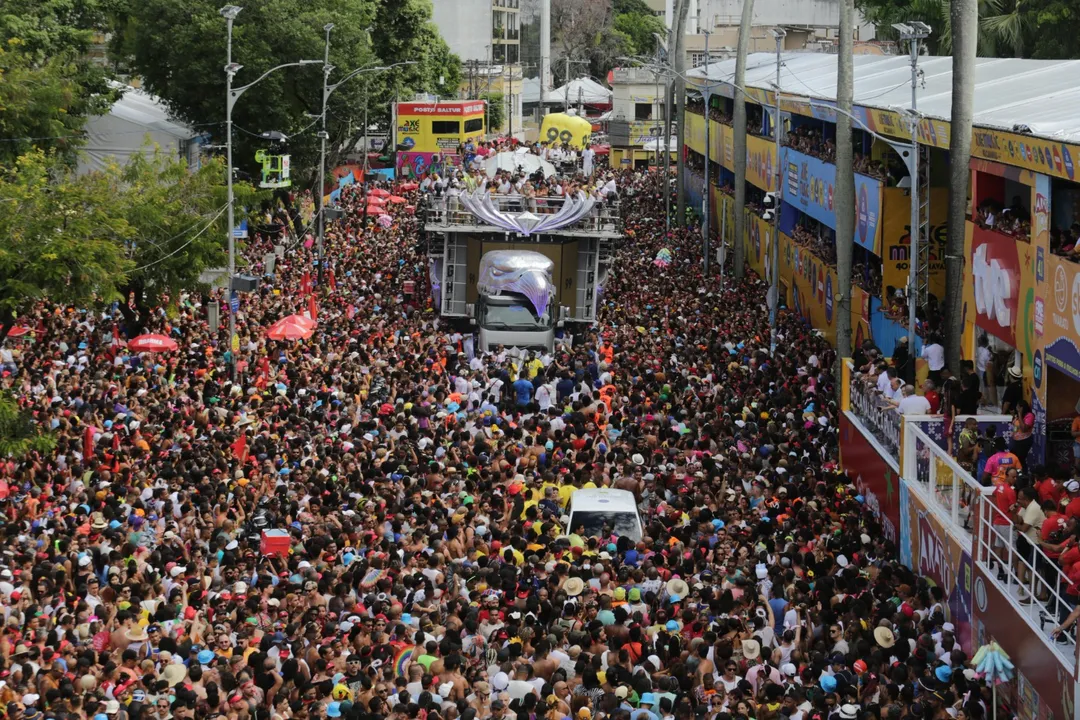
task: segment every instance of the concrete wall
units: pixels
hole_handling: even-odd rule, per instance
[[[433,20],[450,49],[454,53],[463,61],[489,61],[490,52],[492,25],[492,0],[433,0]]]

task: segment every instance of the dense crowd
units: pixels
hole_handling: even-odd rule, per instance
[[[364,212],[371,185],[344,189],[345,218],[326,230],[326,267],[315,268],[313,238],[302,233],[239,308],[236,357],[224,332],[209,331],[205,295],[184,294],[134,328],[112,312],[37,304],[20,319],[37,332],[8,342],[12,358],[0,381],[58,440],[54,451],[0,464],[0,496],[5,542],[0,559],[0,591],[6,622],[0,641],[0,705],[11,720],[317,719],[712,720],[983,720],[991,715],[989,690],[969,667],[939,590],[899,564],[862,488],[838,469],[832,350],[793,315],[780,314],[777,352],[771,356],[762,282],[703,277],[697,229],[666,229],[657,176],[623,171],[616,178],[628,215],[596,327],[575,331],[572,343],[538,357],[500,350],[482,357],[432,311],[419,217],[389,204],[389,223]],[[563,516],[575,491],[602,485],[634,492],[646,531],[643,539],[575,536]],[[273,341],[265,333],[273,321],[306,310],[318,319],[308,340]],[[116,340],[139,329],[164,333],[180,344],[173,353],[131,353]],[[259,235],[244,247],[252,270],[281,240]],[[281,530],[288,552],[265,554],[263,532]],[[415,208],[421,190],[393,187]],[[666,247],[673,263],[660,269],[651,260]]]

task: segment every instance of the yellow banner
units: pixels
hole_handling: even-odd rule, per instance
[[[747,165],[746,178],[748,182],[763,190],[770,191],[774,190],[777,168],[777,161],[775,145],[773,141],[765,138],[747,135]]]
[[[898,188],[884,188],[883,193],[882,251],[882,297],[891,299],[896,289],[906,288],[909,272],[910,230],[910,196],[905,190]],[[919,240],[931,242],[930,265],[930,292],[940,301],[944,301],[945,285],[945,253],[947,237],[948,188],[932,188],[930,202],[930,237]]]
[[[1066,145],[1061,143],[1028,136],[973,127],[972,142],[972,156],[1006,164],[1056,177],[1074,180],[1077,169],[1074,165],[1074,161],[1080,162],[1080,147]]]
[[[695,113],[685,112],[686,127],[684,137],[684,142],[687,147],[696,152],[703,155],[705,151],[705,126],[703,117]]]
[[[790,312],[795,312],[814,328],[820,330],[828,341],[835,347],[837,323],[839,309],[837,298],[839,292],[838,279],[835,267],[826,264],[812,252],[800,246],[785,234],[780,234],[780,284],[788,289],[780,299]],[[852,339],[870,337],[869,319],[867,297],[860,288],[852,286],[851,317]]]

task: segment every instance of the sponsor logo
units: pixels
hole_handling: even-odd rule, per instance
[[[1041,388],[1043,373],[1043,355],[1041,350],[1037,350],[1034,354],[1032,366],[1033,378],[1034,385],[1036,389]]]
[[[1080,273],[1074,274],[1071,292],[1071,306],[1073,326],[1077,334],[1080,334]]]
[[[825,287],[825,296],[824,301],[825,307],[826,321],[831,324],[832,320],[834,303],[833,294],[833,282],[831,274],[826,276]]]
[[[1068,147],[1063,145],[1061,148],[1065,172],[1071,181],[1074,177],[1074,168],[1072,159]]]
[[[859,236],[859,244],[865,247],[867,244],[867,238],[869,231],[870,220],[868,195],[865,184],[859,190],[857,205],[857,232]]]
[[[1068,299],[1068,284],[1066,272],[1062,266],[1058,265],[1055,270],[1054,285],[1054,294],[1056,307],[1058,312],[1064,312]]]
[[[988,605],[987,589],[986,588],[984,578],[980,576],[975,579],[974,588],[975,603],[980,613],[986,612]]]

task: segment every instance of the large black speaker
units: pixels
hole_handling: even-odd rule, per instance
[[[232,290],[239,292],[251,292],[255,291],[258,285],[258,278],[254,276],[241,274],[233,275]]]

